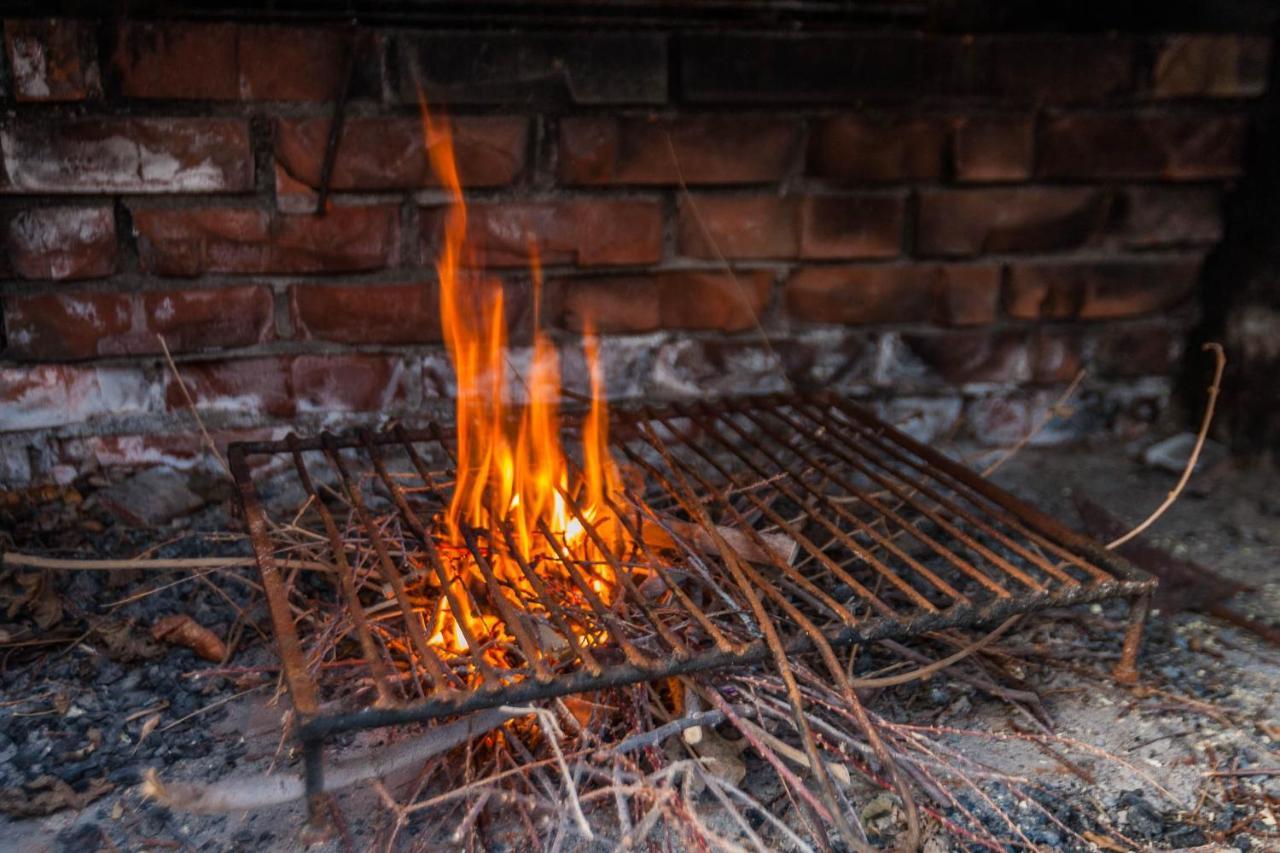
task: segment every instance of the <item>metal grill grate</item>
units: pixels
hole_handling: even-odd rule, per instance
[[[768,651],[747,596],[757,596],[792,653],[811,649],[819,635],[834,645],[908,636],[951,626],[976,625],[1051,606],[1148,595],[1155,582],[1120,558],[846,401],[823,395],[649,408],[614,416],[611,445],[627,486],[609,502],[626,533],[626,548],[607,543],[567,492],[569,506],[618,580],[610,604],[593,592],[594,567],[556,548],[552,565],[519,564],[528,584],[509,584],[496,577],[487,559],[488,537],[511,537],[511,529],[466,531],[464,548],[452,555],[434,531],[452,483],[452,435],[439,427],[234,445],[230,456],[266,592],[287,685],[301,718],[311,790],[319,791],[321,742],[336,732],[428,719],[685,673],[763,661]],[[427,637],[439,602],[459,593],[505,626],[503,646],[466,631],[466,651],[448,655]],[[264,455],[280,456],[296,470],[299,510],[284,517],[268,519],[249,462]],[[448,562],[472,559],[484,580],[448,593]],[[1132,658],[1142,615],[1138,607],[1127,653]]]

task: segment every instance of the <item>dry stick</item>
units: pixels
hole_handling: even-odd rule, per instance
[[[1213,354],[1215,361],[1214,375],[1207,392],[1207,400],[1200,428],[1191,454],[1179,480],[1163,501],[1144,521],[1122,536],[1107,544],[1105,548],[1114,549],[1126,543],[1142,533],[1158,520],[1178,498],[1190,479],[1197,464],[1212,421],[1226,362],[1225,354],[1221,345],[1215,341],[1203,344],[1202,350]]]
[[[199,415],[194,401],[177,369],[163,335],[157,333],[156,337],[160,344],[167,364],[174,377],[190,411],[210,451],[220,464],[228,479],[233,479],[228,464],[217,448]]]
[[[0,565],[11,567],[75,571],[80,570],[115,571],[145,570],[164,571],[189,571],[241,567],[256,567],[255,557],[230,556],[226,557],[131,559],[94,559],[54,558],[7,551],[0,558]],[[309,571],[332,572],[331,567],[319,562],[307,560],[281,560],[281,566]]]
[[[1087,371],[1082,369],[1076,375],[1067,388],[1054,404],[1048,408],[1037,424],[1013,445],[1006,450],[980,474],[984,477],[988,477],[1000,468],[1019,452],[1052,421],[1059,416],[1067,402],[1075,393],[1079,385],[1087,375]]]
[[[750,316],[763,345],[780,369],[780,376],[788,388],[794,390],[793,383],[782,368],[782,361],[772,346],[767,334],[744,287],[708,228],[686,183],[681,165],[669,133],[663,133],[676,175],[680,190],[705,240],[715,253],[718,260],[730,277],[738,291],[740,297]]]
[[[535,713],[531,708],[499,708],[481,711],[453,722],[432,728],[419,738],[335,762],[325,777],[325,793],[373,779],[383,777],[453,748],[516,717]],[[163,783],[152,767],[146,771],[142,790],[144,795],[174,810],[201,813],[217,813],[248,810],[292,802],[303,798],[306,793],[301,779],[295,774],[267,774],[229,779],[207,785],[179,782]]]

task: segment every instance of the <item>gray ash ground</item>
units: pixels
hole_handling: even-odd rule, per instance
[[[0,758],[0,850],[298,849],[303,812],[296,806],[226,817],[176,814],[143,800],[136,786],[145,767],[171,779],[207,780],[289,764],[292,758],[279,736],[283,702],[272,703],[274,650],[252,629],[244,629],[226,667],[200,660],[191,651],[148,642],[150,625],[167,615],[189,614],[224,638],[245,618],[268,624],[249,568],[200,580],[183,573],[49,572],[43,598],[6,569],[0,576]],[[1038,692],[1057,734],[1093,745],[1148,771],[1174,799],[1115,762],[1072,751],[1073,768],[1016,734],[1031,727],[1007,705],[947,676],[877,697],[876,709],[896,719],[956,729],[947,739],[1000,771],[1029,779],[1036,803],[1028,803],[997,781],[960,799],[994,831],[1008,835],[1008,826],[981,801],[985,797],[1013,816],[1029,841],[1048,850],[1082,848],[1067,831],[1159,849],[1220,845],[1246,850],[1276,849],[1280,776],[1206,776],[1209,772],[1280,766],[1280,651],[1225,623],[1194,613],[1155,616],[1147,632],[1139,689],[1120,688],[1105,677],[1119,646],[1125,607],[1119,603],[1032,616],[1000,643],[1027,663],[1021,670],[999,674]],[[1270,473],[1224,465],[1202,474],[1148,540],[1257,588],[1230,603],[1254,618],[1274,623],[1280,601],[1280,496]],[[244,540],[203,537],[236,529],[217,488],[208,507],[161,529],[137,530],[121,525],[91,499],[73,507],[56,502],[0,515],[15,551],[72,556],[193,556],[250,553]],[[1076,488],[1131,522],[1159,503],[1176,478],[1136,463],[1123,448],[1022,451],[995,479],[1074,525],[1069,490]],[[363,790],[344,798],[351,834],[362,848],[384,824],[371,794]],[[928,850],[969,849],[974,845],[938,832],[935,826]],[[411,827],[401,838],[404,847],[434,845]],[[861,806],[873,801],[879,792],[868,785],[854,791]],[[21,815],[51,803],[67,806],[47,815]]]

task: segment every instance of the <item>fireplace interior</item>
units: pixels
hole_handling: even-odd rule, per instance
[[[1273,485],[1280,422],[1277,173],[1269,155],[1279,119],[1271,5],[934,2],[550,2],[423,3],[16,5],[5,16],[0,102],[0,838],[14,849],[1080,849],[1269,849],[1277,843],[1280,508]]]

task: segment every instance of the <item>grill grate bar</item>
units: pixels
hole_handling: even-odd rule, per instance
[[[300,735],[310,745],[337,732],[437,717],[715,668],[761,662],[773,644],[790,655],[825,646],[911,636],[940,628],[989,622],[1039,608],[1147,594],[1154,583],[1127,563],[848,402],[824,395],[676,405],[615,415],[610,441],[624,485],[602,499],[616,526],[606,532],[581,500],[581,465],[569,459],[570,487],[559,490],[571,522],[582,526],[594,557],[568,548],[544,520],[536,527],[549,552],[526,556],[511,520],[493,512],[490,530],[464,527],[452,545],[442,534],[456,465],[450,433],[437,427],[267,442],[233,445],[230,457],[261,574],[289,691],[303,722]],[[272,524],[247,459],[284,455],[305,499],[301,508]],[[454,614],[480,613],[503,629],[479,637],[467,619],[454,619],[465,650],[440,645],[442,607]],[[321,580],[282,570],[299,554],[333,567]],[[610,596],[596,589],[608,577]]]

